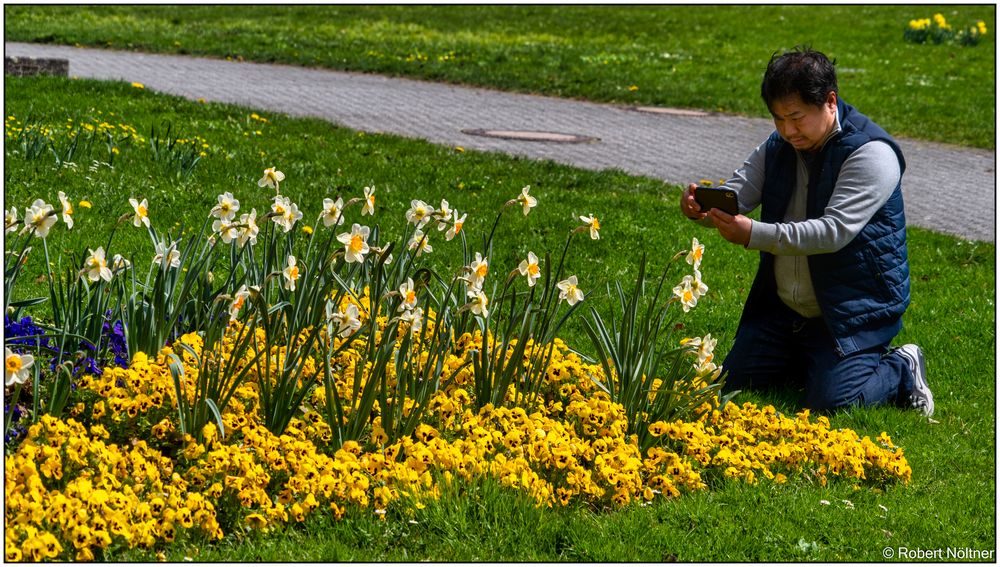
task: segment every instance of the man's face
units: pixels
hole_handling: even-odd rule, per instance
[[[781,137],[799,151],[815,151],[821,149],[823,142],[834,127],[836,120],[836,93],[831,91],[823,105],[818,107],[803,102],[797,93],[773,101],[770,108],[775,126]]]

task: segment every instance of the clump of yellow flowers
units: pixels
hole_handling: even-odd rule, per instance
[[[947,43],[957,43],[964,46],[976,45],[988,30],[984,21],[978,21],[974,24],[956,28],[949,24],[943,14],[937,13],[931,18],[922,18],[910,20],[904,31],[904,39],[908,41],[921,44],[930,41],[936,44]]]
[[[282,436],[262,426],[255,378],[240,385],[217,424],[209,422],[202,431],[203,443],[178,432],[169,355],[178,354],[187,376],[194,377],[199,369],[190,353],[165,348],[154,357],[137,352],[128,368],[108,368],[99,376],[87,376],[79,383],[80,399],[65,420],[43,415],[14,453],[5,458],[5,559],[9,561],[99,560],[125,548],[158,549],[177,541],[218,540],[229,534],[303,521],[311,514],[327,514],[339,519],[352,507],[384,517],[391,508],[406,512],[438,498],[449,488],[487,476],[530,495],[540,506],[563,506],[578,502],[609,509],[699,491],[730,478],[749,483],[785,483],[791,475],[808,476],[824,484],[833,476],[876,485],[909,481],[912,472],[903,454],[884,433],[874,440],[848,430],[832,429],[826,417],[811,418],[808,411],[785,417],[770,406],[728,404],[715,410],[707,405],[695,421],[649,424],[649,433],[661,441],[643,453],[628,431],[624,408],[593,385],[606,380],[600,365],[588,364],[558,339],[540,390],[516,406],[512,387],[505,406],[476,408],[468,391],[472,370],[462,364],[470,349],[482,348],[482,334],[463,334],[443,368],[446,387],[434,394],[415,433],[390,443],[377,416],[367,437],[336,445],[321,411],[325,403],[325,388],[316,388]],[[350,384],[360,356],[349,349],[340,355],[337,388],[346,407],[352,404]],[[179,339],[200,354],[201,338],[192,332]],[[323,380],[309,363],[302,380]]]

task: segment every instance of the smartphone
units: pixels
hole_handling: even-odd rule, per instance
[[[737,215],[739,212],[739,207],[735,190],[706,187],[697,187],[694,193],[695,199],[701,208],[702,212],[708,212],[711,208],[716,208],[731,215]]]

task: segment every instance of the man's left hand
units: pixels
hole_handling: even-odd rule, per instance
[[[724,239],[733,243],[746,247],[749,243],[750,237],[752,220],[743,215],[731,215],[713,207],[709,212],[708,216]]]

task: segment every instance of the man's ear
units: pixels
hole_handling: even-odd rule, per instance
[[[830,91],[825,102],[828,107],[832,109],[835,109],[837,105],[837,95],[836,91]]]

